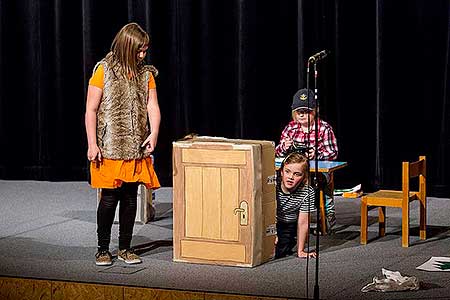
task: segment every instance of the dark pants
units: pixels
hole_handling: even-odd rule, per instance
[[[297,242],[297,222],[285,223],[286,222],[277,221],[277,235],[278,239],[275,250],[275,258],[281,258],[293,254],[292,249],[296,246]]]
[[[113,189],[102,189],[101,196],[97,211],[97,224],[98,246],[99,250],[109,250],[109,246],[111,237],[111,230],[114,220],[115,213],[117,205],[120,200],[119,211],[119,249],[121,250],[130,248],[136,214],[137,202],[137,195],[138,183],[126,183],[124,182],[121,187]]]

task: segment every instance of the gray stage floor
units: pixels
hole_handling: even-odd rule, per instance
[[[309,260],[309,275],[306,281],[306,260],[291,257],[266,263],[254,268],[245,268],[179,263],[172,262],[172,248],[169,242],[172,238],[172,188],[162,188],[156,192],[157,221],[135,227],[133,244],[139,247],[148,246],[141,255],[144,263],[134,266],[126,266],[121,262],[117,262],[110,268],[94,266],[94,256],[96,249],[96,192],[83,182],[68,182],[0,181],[0,276],[5,276],[102,283],[170,289],[251,295],[306,298],[306,285],[308,281],[308,297],[313,298],[315,260]],[[450,299],[450,272],[428,272],[417,270],[417,266],[425,262],[432,256],[450,256],[450,199],[429,198],[428,213],[428,240],[418,241],[417,223],[418,209],[414,202],[411,211],[412,245],[408,248],[401,248],[401,221],[399,211],[392,209],[387,212],[387,234],[383,239],[376,238],[375,210],[369,212],[369,245],[359,246],[359,199],[336,198],[336,206],[338,225],[336,234],[320,238],[319,287],[320,299]],[[372,292],[363,294],[360,289],[370,282],[374,276],[381,276],[381,268],[400,272],[404,275],[419,277],[421,289],[417,291],[386,293]],[[117,247],[117,225],[113,225],[112,248]]]

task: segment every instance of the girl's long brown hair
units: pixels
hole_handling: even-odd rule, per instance
[[[126,79],[135,80],[138,73],[139,63],[137,56],[140,50],[145,46],[149,44],[149,35],[136,23],[130,23],[121,28],[121,29],[116,35],[111,46],[111,50],[115,58],[122,68],[123,75]]]

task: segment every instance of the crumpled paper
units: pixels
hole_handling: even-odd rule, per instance
[[[361,289],[362,292],[376,291],[385,292],[396,291],[415,290],[419,290],[419,280],[414,276],[409,277],[405,276],[402,276],[400,272],[396,271],[391,271],[383,268],[382,271],[384,278],[380,278],[376,277],[373,278],[373,282],[368,284]]]

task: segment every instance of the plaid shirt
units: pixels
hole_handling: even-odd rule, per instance
[[[284,129],[282,132],[279,144],[276,146],[275,151],[276,156],[284,156],[288,150],[285,146],[285,141],[292,140],[306,145],[309,139],[309,147],[315,147],[315,124],[312,124],[311,130],[309,132],[304,132],[299,123],[295,121],[291,121]],[[319,119],[318,146],[318,160],[334,160],[337,158],[338,152],[337,142],[332,127],[324,121]]]

